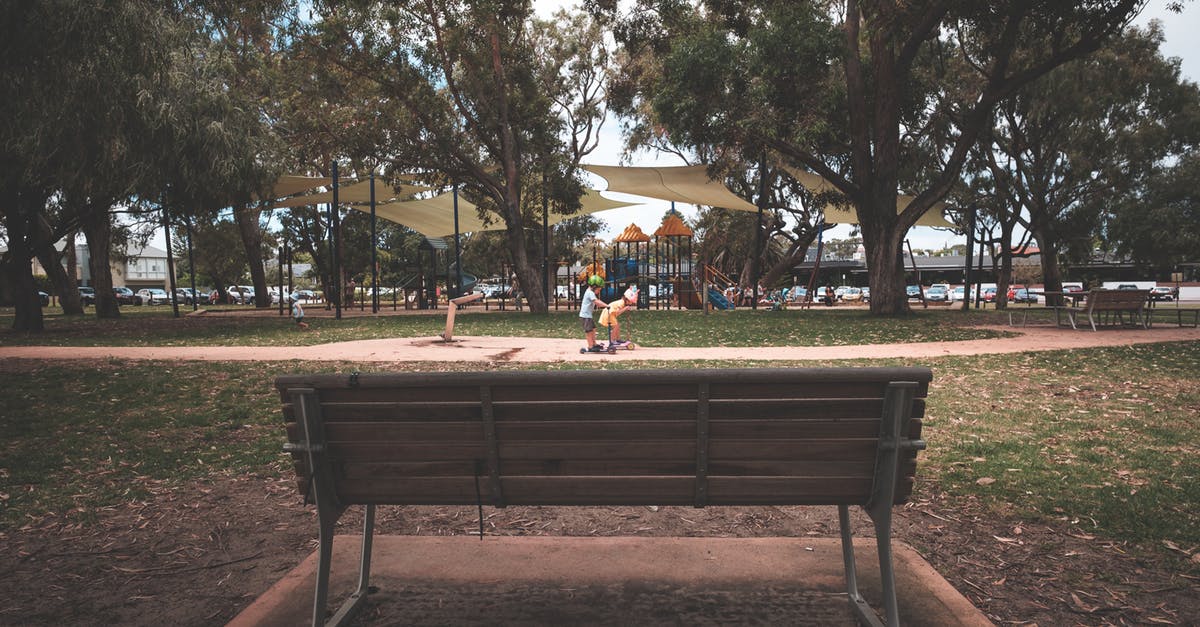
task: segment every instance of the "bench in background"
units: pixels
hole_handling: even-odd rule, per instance
[[[1097,331],[1097,318],[1101,325],[1109,324],[1126,325],[1148,328],[1149,323],[1146,311],[1149,294],[1149,290],[1122,290],[1094,289],[1089,292],[1083,306],[1063,308],[1073,329],[1077,329],[1076,319],[1077,315],[1085,315],[1093,331]],[[1127,313],[1129,317],[1127,322],[1125,318]]]
[[[907,501],[912,489],[930,372],[927,368],[772,369],[457,373],[281,376],[277,380],[300,492],[317,503],[320,543],[312,623],[324,624],[335,522],[349,505],[365,504],[359,586],[331,619],[332,624],[344,623],[360,606],[367,594],[376,505],[592,505],[675,505],[679,506],[838,505],[848,593],[853,613],[868,625],[884,624],[858,591],[847,506],[863,505],[874,524],[883,586],[883,614],[888,625],[898,624],[890,539],[892,506]]]

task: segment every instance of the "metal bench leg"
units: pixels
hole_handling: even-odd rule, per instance
[[[365,601],[369,591],[369,581],[374,522],[375,518],[375,504],[366,505],[364,516],[364,522],[360,562],[360,572],[358,586],[354,593],[347,599],[327,624],[333,626],[339,626],[349,621],[360,608]]]
[[[851,609],[859,622],[874,627],[884,627],[874,611],[862,596],[858,588],[853,544],[848,511],[848,506],[839,504],[838,508],[847,590]]]
[[[311,625],[315,627],[324,624],[328,594],[332,555],[334,528],[336,521],[336,516],[329,516],[323,512],[318,502],[319,534],[319,546],[317,568],[317,577]]]

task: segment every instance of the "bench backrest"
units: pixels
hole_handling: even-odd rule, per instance
[[[281,376],[277,380],[301,492],[308,494],[310,481],[328,481],[341,504],[639,505],[864,504],[872,498],[877,463],[885,449],[900,450],[894,503],[903,503],[911,492],[918,439],[931,372],[925,368],[775,369],[437,373]]]
[[[1092,311],[1140,311],[1145,308],[1149,295],[1149,290],[1133,290],[1097,289],[1090,292],[1087,299],[1087,307]]]

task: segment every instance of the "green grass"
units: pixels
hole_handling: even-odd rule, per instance
[[[974,358],[950,358],[937,361],[935,379],[938,394],[930,394],[926,438],[930,441],[926,469],[936,476],[940,489],[957,497],[973,497],[990,507],[1031,519],[1054,518],[1078,524],[1083,530],[1141,543],[1171,541],[1188,548],[1200,545],[1200,398],[1200,342],[1189,342]]]
[[[1056,520],[1087,533],[1162,551],[1166,541],[1187,549],[1200,545],[1200,395],[1200,342],[924,360],[934,371],[923,435],[930,447],[922,454],[916,495],[935,490],[953,502],[1021,520]],[[289,473],[279,450],[284,438],[272,377],[287,372],[378,370],[384,366],[357,364],[241,364],[198,362],[183,364],[113,361],[92,365],[27,361],[4,366],[0,410],[0,529],[14,528],[52,512],[84,523],[100,508],[143,497],[157,486],[230,472]],[[625,362],[603,365],[608,368],[691,368],[789,364],[705,362]],[[495,369],[494,363],[425,363],[386,367],[407,370]],[[592,361],[531,366],[505,365],[500,368],[582,369],[602,367]],[[867,365],[862,360],[801,365]],[[912,364],[895,359],[870,365]]]
[[[715,312],[706,316],[700,311],[659,310],[639,311],[623,315],[623,325],[640,344],[663,347],[712,346],[822,346],[980,339],[1002,336],[1006,333],[976,328],[971,325],[998,322],[996,312],[958,312],[942,308],[896,317],[873,317],[863,309],[817,310]],[[44,333],[28,334],[11,332],[12,313],[0,309],[0,345],[107,346],[299,346],[354,340],[437,336],[444,328],[445,314],[331,318],[309,316],[310,331],[298,332],[288,318],[270,315],[172,317],[167,307],[126,307],[120,320],[98,320],[91,316],[46,315]],[[484,312],[465,310],[457,316],[454,335],[581,338],[576,311],[564,311],[543,315],[514,312]]]

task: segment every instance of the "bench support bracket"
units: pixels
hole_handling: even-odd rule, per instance
[[[890,627],[899,625],[891,540],[892,508],[894,503],[902,451],[925,449],[925,443],[920,440],[912,440],[902,436],[906,421],[910,420],[917,383],[895,382],[888,385],[884,396],[883,414],[871,497],[864,507],[873,523],[876,537],[886,625]],[[858,589],[853,542],[847,505],[839,505],[838,510],[848,594],[851,608],[861,623],[877,627],[883,627],[883,623],[862,596]]]
[[[305,454],[310,476],[311,488],[317,508],[319,531],[319,542],[316,585],[313,608],[312,625],[341,625],[349,621],[365,601],[369,588],[370,561],[376,505],[368,504],[365,511],[358,587],[326,624],[325,617],[327,605],[335,526],[345,508],[337,496],[334,486],[332,469],[324,439],[324,429],[319,400],[315,390],[306,388],[290,390],[290,396],[304,435],[303,445],[284,447],[290,450],[300,450]]]

